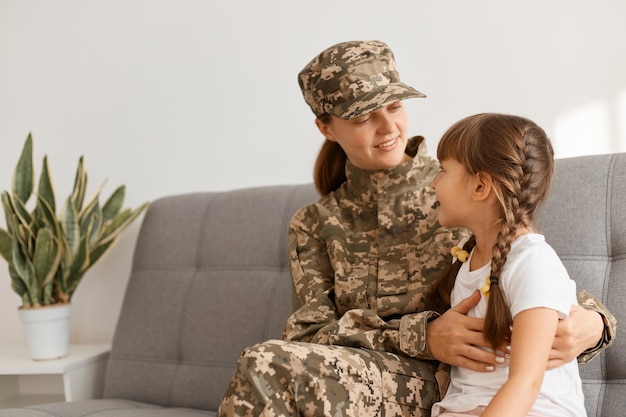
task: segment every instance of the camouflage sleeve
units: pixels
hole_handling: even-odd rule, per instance
[[[285,340],[368,348],[373,350],[398,351],[391,346],[397,345],[399,321],[393,320],[387,323],[370,309],[352,309],[340,316],[335,305],[334,282],[334,274],[327,253],[325,242],[314,234],[315,222],[311,223],[315,216],[311,211],[307,214],[303,211],[294,217],[289,233],[290,266],[294,288],[300,307],[292,313],[287,322],[283,336]],[[299,221],[304,218],[308,220]]]
[[[284,335],[284,339],[288,340],[355,347],[360,347],[375,350],[402,354],[423,359],[433,359],[426,347],[425,336],[425,325],[430,318],[438,316],[436,312],[429,311],[405,315],[398,319],[386,321],[380,317],[372,309],[353,309],[338,317],[332,302],[332,289],[312,298],[292,314],[287,323]]]
[[[424,330],[425,324],[435,312],[424,312],[406,315],[401,318],[386,321],[370,309],[351,309],[340,316],[334,302],[334,276],[323,240],[316,237],[315,215],[311,212],[306,212],[306,208],[294,216],[289,233],[290,265],[295,292],[300,306],[288,319],[283,336],[285,340],[358,347],[374,350],[408,354],[419,357],[420,351],[425,350]]]
[[[420,359],[433,360],[435,359],[429,351],[426,342],[426,326],[429,321],[438,317],[438,313],[434,311],[426,311],[422,313],[404,316],[402,317],[400,327],[400,333],[402,334],[401,345],[401,351],[410,357],[414,357]]]
[[[313,232],[319,225],[313,212],[308,207],[304,207],[295,214],[289,228],[289,247],[290,267],[294,289],[300,307],[294,311],[287,321],[283,336],[285,340],[328,344],[328,335],[332,330],[338,317],[337,311],[333,301],[334,296],[333,273],[324,242],[314,236]],[[305,265],[307,270],[305,274]]]
[[[594,358],[601,352],[612,344],[615,338],[617,326],[617,321],[615,317],[599,299],[584,289],[577,294],[579,305],[580,305],[588,310],[596,311],[602,316],[604,324],[604,330],[602,338],[596,346],[583,352],[578,358],[578,363],[586,363],[590,361]]]

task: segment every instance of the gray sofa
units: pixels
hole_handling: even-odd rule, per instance
[[[290,218],[297,208],[318,198],[313,186],[308,184],[254,188],[228,192],[188,194],[168,197],[155,201],[146,213],[136,246],[132,270],[106,370],[103,399],[32,406],[27,408],[0,411],[0,416],[56,417],[189,416],[214,416],[242,348],[266,339],[280,338],[285,321],[291,310],[291,288],[287,249],[287,228]],[[551,197],[541,211],[540,226],[578,284],[601,298],[621,322],[626,316],[626,153],[559,159]],[[589,416],[621,417],[626,415],[626,340],[618,337],[614,345],[581,369]]]

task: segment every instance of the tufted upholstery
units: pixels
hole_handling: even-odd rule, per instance
[[[264,339],[281,337],[285,321],[290,311],[290,275],[288,263],[287,234],[289,220],[297,208],[315,199],[313,187],[280,186],[235,191],[228,193],[208,193],[165,198],[153,203],[145,217],[135,254],[132,273],[108,365],[104,396],[112,398],[125,398],[161,405],[216,410],[226,386],[233,374],[238,354],[246,347]]]
[[[539,226],[564,263],[571,277],[576,280],[579,289],[586,289],[601,299],[618,320],[618,324],[626,322],[626,152],[621,154],[588,156],[558,160],[553,186],[549,199],[541,211],[538,222]],[[626,342],[619,332],[614,344],[589,363],[580,366],[588,417],[620,417],[626,415]]]

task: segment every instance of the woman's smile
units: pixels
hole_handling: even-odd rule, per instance
[[[397,143],[400,137],[396,137],[396,138],[386,141],[375,146],[374,147],[374,148],[382,150],[388,150],[394,148]]]

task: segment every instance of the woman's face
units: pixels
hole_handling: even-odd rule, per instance
[[[364,116],[355,119],[345,120],[332,116],[330,123],[324,123],[316,118],[316,124],[321,132],[328,140],[337,142],[345,152],[350,162],[357,167],[367,170],[378,170],[392,168],[410,159],[404,152],[407,144],[406,132],[408,123],[406,112],[402,102],[398,101],[390,104]]]

